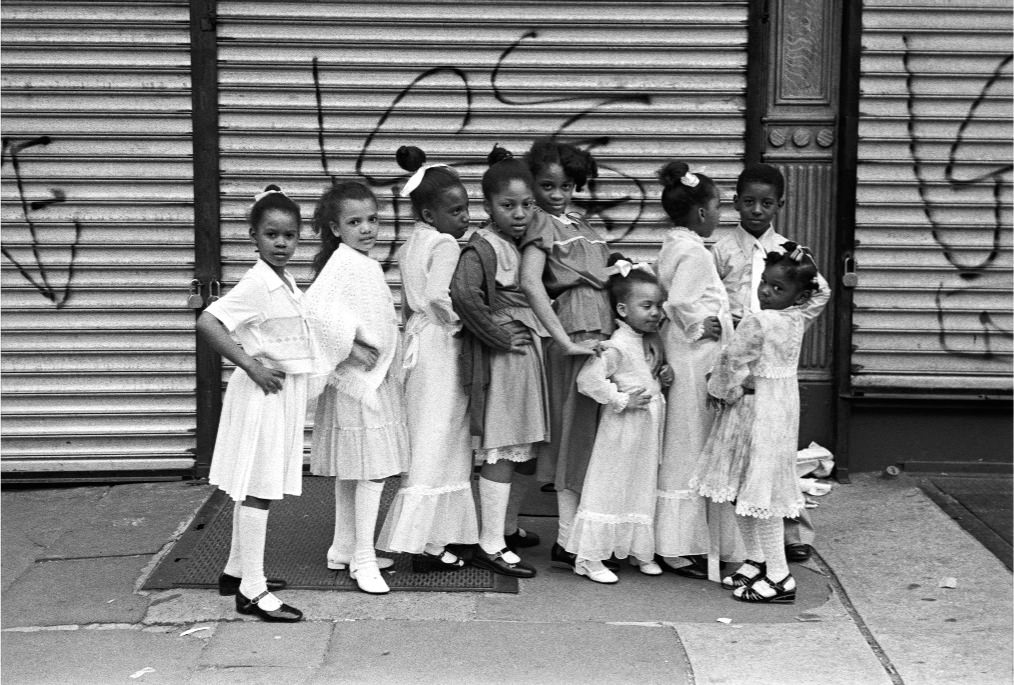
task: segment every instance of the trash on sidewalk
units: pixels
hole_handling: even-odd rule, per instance
[[[730,618],[720,617],[722,618],[717,618],[716,621],[724,624],[728,625],[732,623],[732,619]]]
[[[179,636],[181,637],[193,634],[197,632],[207,630],[212,630],[211,626],[203,626],[199,627],[195,627],[181,632]]]
[[[957,587],[957,580],[955,577],[951,577],[942,577],[938,583],[938,587],[943,588],[953,589]]]
[[[818,478],[829,477],[834,467],[834,458],[832,453],[826,448],[815,442],[811,442],[808,447],[797,451],[796,472],[798,476],[812,475]]]
[[[137,671],[129,676],[131,679],[135,679],[139,678],[148,673],[152,673],[156,671],[156,669],[152,667],[146,667],[138,671]]]

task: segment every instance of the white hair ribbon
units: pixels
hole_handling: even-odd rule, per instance
[[[693,188],[697,186],[700,181],[698,176],[688,171],[680,180],[681,184],[687,187]]]
[[[400,192],[400,197],[408,197],[421,183],[427,170],[436,167],[449,167],[449,165],[440,163],[434,164],[425,164],[415,171],[402,188]]]
[[[271,189],[269,190],[265,190],[259,193],[255,194],[254,199],[255,204],[263,199],[268,196],[276,193],[280,194],[285,195],[283,191],[275,189]]]
[[[797,262],[802,262],[804,257],[808,257],[812,262],[812,257],[809,248],[801,245],[797,245],[794,250],[788,253],[789,258]]]
[[[606,269],[606,275],[619,275],[625,279],[633,269],[638,269],[649,273],[653,273],[652,265],[648,263],[642,262],[633,263],[627,260],[620,259]]]

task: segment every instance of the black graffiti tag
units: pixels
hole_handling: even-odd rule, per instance
[[[29,201],[25,187],[25,180],[21,165],[21,155],[25,150],[39,146],[48,146],[53,140],[48,136],[44,135],[28,139],[21,140],[4,137],[2,141],[2,164],[10,161],[14,175],[21,211],[29,232],[31,253],[35,263],[34,269],[15,257],[6,246],[0,247],[0,252],[35,289],[58,308],[62,308],[71,298],[77,250],[82,231],[81,222],[74,220],[75,233],[73,241],[70,246],[70,257],[67,269],[67,279],[61,291],[50,283],[50,273],[53,268],[47,266],[40,253],[41,242],[38,235],[38,228],[34,216],[48,207],[66,201],[65,193],[59,188],[50,188],[51,197],[39,200]]]

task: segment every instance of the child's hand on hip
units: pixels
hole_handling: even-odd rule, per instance
[[[254,365],[247,371],[247,375],[259,386],[266,395],[279,392],[282,388],[285,375],[283,371],[268,368],[255,359]]]
[[[647,392],[645,388],[641,387],[635,387],[628,391],[628,398],[627,409],[645,409],[649,404],[651,400],[651,396]]]
[[[372,369],[376,364],[379,358],[379,351],[373,346],[355,339],[350,354],[350,358],[361,365],[368,371]]]
[[[671,366],[667,364],[663,364],[659,369],[657,375],[658,380],[663,387],[670,387],[674,381],[675,374]]]

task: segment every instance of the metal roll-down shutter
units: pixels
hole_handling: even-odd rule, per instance
[[[7,2],[2,5],[3,163],[2,204],[3,226],[3,465],[4,479],[35,473],[81,477],[127,471],[174,471],[192,466],[195,428],[194,312],[186,307],[187,285],[193,277],[193,230],[188,7],[187,2]]]
[[[1012,325],[1011,174],[1012,125],[1011,104],[1012,2],[1000,0],[959,0],[943,3],[868,0],[863,7],[862,57],[856,225],[856,256],[860,283],[855,292],[852,382],[854,389],[893,389],[941,392],[1011,392]]]
[[[654,260],[664,235],[654,171],[667,160],[677,156],[718,179],[729,196],[744,155],[747,18],[747,2],[583,2],[579,4],[488,2],[282,3],[222,2],[218,4],[223,273],[228,288],[255,260],[245,218],[253,193],[275,181],[300,201],[308,223],[317,196],[335,179],[357,179],[369,185],[380,198],[383,229],[374,256],[383,261],[393,288],[400,282],[392,256],[412,227],[410,204],[393,196],[408,175],[397,167],[393,153],[403,143],[425,149],[430,161],[454,164],[468,187],[475,224],[483,217],[479,184],[488,152],[496,142],[521,155],[536,137],[556,134],[590,148],[602,169],[592,196],[587,189],[576,198],[599,203],[592,208],[592,223],[606,229],[616,248],[634,258]],[[308,228],[292,268],[305,286],[316,243]]]

